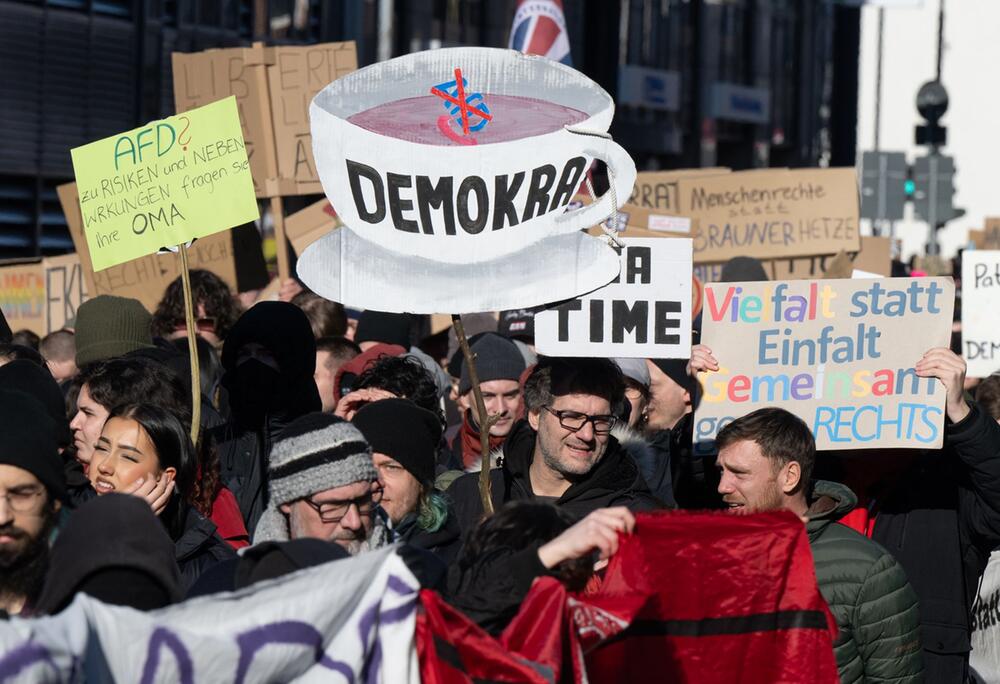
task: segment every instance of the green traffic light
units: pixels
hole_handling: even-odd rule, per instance
[[[915,188],[915,181],[907,179],[904,184],[904,188],[905,194],[909,196],[913,195]]]

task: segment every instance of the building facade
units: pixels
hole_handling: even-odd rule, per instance
[[[0,122],[7,134],[7,145],[0,145],[0,257],[24,257],[72,250],[54,187],[72,178],[69,149],[173,113],[170,52],[245,45],[259,39],[276,44],[356,40],[359,65],[424,49],[463,45],[506,47],[516,0],[0,0]],[[574,66],[608,89],[619,106],[611,134],[631,152],[641,170],[725,165],[735,169],[772,166],[854,165],[855,152],[859,9],[823,0],[563,0]]]

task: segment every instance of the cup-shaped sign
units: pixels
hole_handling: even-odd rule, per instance
[[[589,78],[565,65],[514,51],[488,48],[457,48],[419,52],[370,66],[334,81],[316,96],[309,109],[317,170],[327,196],[346,227],[372,243],[397,252],[449,263],[483,262],[510,254],[550,237],[587,228],[605,219],[629,197],[637,173],[629,155],[605,135],[615,110],[611,97]],[[607,163],[614,189],[587,207],[565,211],[594,158]]]
[[[324,297],[353,307],[392,312],[427,313],[471,313],[519,308],[572,298],[603,286],[619,275],[619,255],[602,240],[582,233],[552,236],[512,254],[477,263],[449,264],[388,250],[367,241],[346,228],[338,228],[307,247],[297,262],[297,274],[309,288]]]

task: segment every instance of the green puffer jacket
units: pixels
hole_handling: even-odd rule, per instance
[[[842,684],[869,682],[915,683],[923,681],[923,667],[919,634],[918,600],[900,565],[882,546],[836,521],[854,508],[857,499],[848,487],[833,482],[815,481],[808,516],[807,530],[814,559],[818,586],[836,620],[839,632],[833,646]]]

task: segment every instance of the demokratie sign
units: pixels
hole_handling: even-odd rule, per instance
[[[937,448],[943,444],[945,387],[934,378],[918,378],[913,366],[929,348],[949,346],[955,289],[951,278],[893,278],[873,280],[832,280],[726,283],[705,285],[702,338],[719,361],[720,371],[699,374],[703,395],[695,415],[694,437],[700,451],[711,451],[717,431],[736,418],[763,407],[780,406],[800,416],[812,430],[819,449],[838,450],[888,447]]]
[[[969,377],[986,377],[1000,369],[1000,328],[997,324],[997,314],[1000,310],[1000,251],[966,250],[962,259],[962,338],[963,354],[967,362]]]

